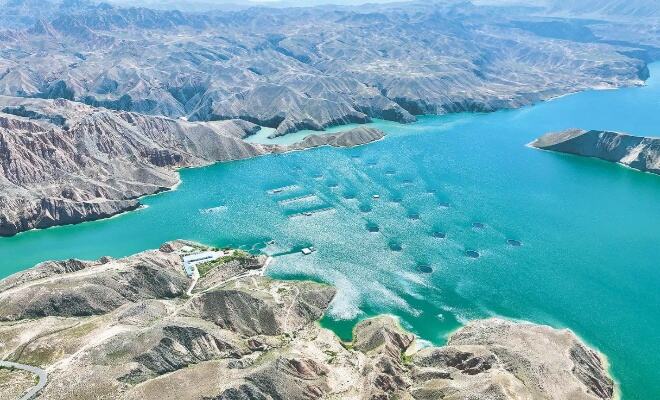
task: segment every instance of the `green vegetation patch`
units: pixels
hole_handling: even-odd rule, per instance
[[[24,351],[19,361],[28,365],[32,365],[36,366],[43,367],[47,366],[51,364],[61,356],[61,352],[51,348],[41,347],[29,351]]]
[[[214,260],[200,264],[197,268],[201,277],[203,277],[209,273],[213,269],[220,266],[234,261],[238,261],[242,265],[246,265],[253,261],[254,257],[250,254],[242,250],[235,250],[232,254],[224,256]]]
[[[323,351],[328,357],[327,363],[332,364],[336,359],[338,354],[337,353],[337,352],[330,350],[325,350]]]
[[[75,338],[79,338],[83,337],[87,335],[96,329],[98,325],[97,321],[90,321],[88,322],[84,322],[72,328],[67,331],[67,335]]]
[[[403,352],[401,354],[401,360],[402,364],[407,366],[412,364],[413,360],[413,356],[412,355],[408,355]]]

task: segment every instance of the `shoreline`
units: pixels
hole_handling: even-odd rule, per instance
[[[158,195],[177,190],[182,183],[179,171],[184,169],[203,168],[215,165],[249,160],[265,156],[270,156],[314,149],[324,147],[336,147],[326,144],[305,148],[291,148],[303,142],[306,138],[315,134],[321,136],[328,134],[341,134],[350,130],[334,132],[327,132],[328,128],[337,129],[344,126],[357,125],[356,128],[365,127],[369,128],[373,122],[361,124],[356,123],[329,126],[322,131],[314,131],[294,143],[288,144],[272,144],[246,141],[243,137],[244,142],[256,145],[266,146],[277,150],[264,153],[245,158],[204,163],[200,165],[178,167],[172,168],[178,180],[173,186],[164,188],[156,192],[132,198],[116,200],[112,201],[120,201],[137,200],[137,206],[118,210],[118,212],[106,217],[87,219],[65,224],[54,224],[50,226],[41,228],[33,228],[28,230],[20,231],[10,235],[0,234],[0,239],[15,237],[29,232],[106,220],[141,209],[143,205],[140,200],[148,197]],[[632,84],[615,87],[597,87],[574,91],[541,99],[541,100],[517,107],[503,108],[484,112],[468,111],[454,112],[443,114],[430,114],[414,115],[418,120],[408,123],[385,120],[389,123],[405,126],[413,126],[427,118],[465,114],[469,115],[480,114],[487,114],[524,109],[524,108],[531,107],[581,93],[592,91],[616,90],[630,88],[637,88],[647,86],[652,74],[639,84]],[[366,145],[383,140],[380,139],[350,147]],[[650,64],[660,63],[660,61],[646,63],[647,69]],[[278,148],[289,148],[282,151],[277,151]]]
[[[77,222],[57,224],[41,228],[33,228],[15,233],[11,235],[6,235],[0,234],[0,239],[16,237],[26,233],[82,224],[103,221],[113,219],[132,212],[150,207],[142,203],[141,200],[154,196],[160,195],[178,190],[183,182],[181,178],[180,171],[190,169],[200,169],[210,167],[221,164],[225,164],[246,161],[262,157],[283,155],[291,153],[306,151],[328,147],[337,149],[348,148],[353,148],[367,145],[385,140],[387,134],[382,137],[365,143],[348,146],[334,146],[328,143],[315,146],[296,148],[295,146],[301,144],[304,139],[291,145],[272,145],[277,150],[278,147],[284,147],[283,151],[274,151],[246,158],[211,162],[200,165],[192,166],[185,166],[172,169],[177,177],[177,182],[173,185],[169,187],[164,187],[155,192],[132,198],[115,200],[108,201],[126,201],[137,200],[137,206],[122,209],[110,216],[90,219],[84,219]],[[340,134],[345,132],[337,132]]]
[[[448,334],[448,340],[443,344],[434,344],[401,324],[400,317],[394,314],[384,313],[358,320],[352,327],[352,338],[347,341],[342,340],[333,329],[319,325],[319,321],[327,315],[327,310],[337,294],[333,294],[319,314],[309,321],[314,328],[293,328],[303,333],[297,343],[307,346],[314,346],[316,339],[309,339],[305,332],[317,332],[330,338],[330,343],[343,347],[343,357],[352,357],[362,352],[370,363],[376,349],[384,347],[389,354],[395,349],[392,359],[397,365],[408,367],[396,370],[395,374],[412,380],[419,388],[427,385],[426,379],[419,380],[405,371],[411,368],[428,367],[424,360],[433,354],[459,350],[464,345],[478,346],[483,352],[492,352],[490,340],[484,340],[484,335],[524,358],[529,357],[550,368],[549,374],[560,373],[572,365],[592,366],[588,360],[595,360],[602,375],[597,375],[606,388],[608,378],[612,399],[620,399],[620,388],[618,380],[614,379],[607,356],[569,328],[498,316],[472,319]],[[39,288],[40,296],[46,293],[54,298],[61,295],[58,290],[51,291],[49,284],[55,288],[70,279],[74,284],[83,285],[87,279],[99,279],[106,274],[112,275],[117,271],[128,273],[139,266],[129,261],[146,257],[153,266],[176,275],[183,273],[183,259],[182,246],[195,245],[200,252],[211,247],[195,242],[177,240],[165,243],[157,250],[148,250],[118,259],[103,257],[94,261],[86,261],[87,267],[64,273],[45,270],[43,274],[39,274],[39,268],[46,268],[40,263],[29,269],[32,273],[22,271],[0,280],[0,284],[14,278],[15,285],[0,293],[11,304],[20,304],[17,299]],[[272,259],[259,255],[260,265],[257,270],[247,265],[236,271],[227,270],[229,264],[222,264],[204,277],[186,277],[186,283],[198,282],[203,286],[196,291],[191,289],[179,298],[165,299],[160,301],[180,301],[179,308],[198,301],[215,293],[236,293],[239,289],[246,293],[254,293],[272,296],[276,305],[281,303],[280,290],[272,289],[271,283],[276,288],[287,285],[293,288],[290,305],[281,306],[286,310],[283,321],[284,330],[290,329],[290,312],[303,287],[310,285],[320,291],[330,288],[333,293],[337,289],[331,284],[318,284],[304,278],[292,279],[271,278],[263,273]],[[567,356],[533,358],[540,351],[548,351],[556,346],[567,349],[577,346],[587,352],[576,359]],[[67,375],[67,371],[51,367],[75,361],[65,358],[56,358],[39,366],[53,373],[49,380],[57,382]],[[83,349],[88,338],[95,338],[99,330],[113,332],[104,341],[126,330],[113,330],[114,324],[106,326],[100,325],[80,338],[76,345]],[[483,379],[490,380],[487,374],[480,375],[475,382],[461,368],[451,364],[447,367],[456,368],[449,383],[455,379],[464,380],[469,384],[475,384]],[[126,309],[120,305],[97,315],[81,316],[87,321],[114,321],[104,316],[113,315]],[[534,340],[535,346],[518,346],[515,337]],[[33,320],[16,319],[12,324],[34,323],[50,316],[46,314]],[[483,370],[495,369],[505,371],[498,361]],[[266,285],[258,284],[254,280],[257,275],[261,276]],[[180,368],[169,372],[177,374],[190,369]],[[574,386],[579,376],[573,372],[571,381]],[[334,359],[338,353],[320,352]],[[332,366],[332,361],[323,361],[325,357],[316,360]],[[170,260],[173,264],[161,264],[159,260]],[[192,365],[215,361],[211,359],[197,362]],[[589,358],[588,350],[592,350],[596,358]],[[82,368],[85,364],[77,364],[70,367]],[[66,321],[68,315],[62,315],[62,322]],[[167,314],[165,319],[178,317]],[[478,374],[482,371],[477,363]],[[405,385],[400,390],[409,390]],[[75,285],[70,290],[78,290]],[[455,335],[455,343],[450,342]],[[570,344],[564,343],[568,337]],[[194,317],[205,319],[202,315]],[[481,360],[478,355],[474,361]],[[48,311],[57,314],[57,310]],[[375,337],[381,338],[374,342]],[[166,380],[168,375],[162,375]]]

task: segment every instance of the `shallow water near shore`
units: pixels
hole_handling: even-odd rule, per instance
[[[184,238],[219,246],[231,245],[278,255],[268,272],[272,277],[313,279],[334,284],[340,291],[323,323],[347,339],[356,320],[384,312],[399,316],[403,325],[430,342],[444,343],[446,335],[470,319],[501,316],[570,328],[609,357],[614,376],[621,384],[623,399],[660,399],[660,210],[660,178],[605,162],[531,149],[524,145],[545,132],[574,127],[623,131],[639,135],[657,136],[660,132],[660,63],[650,66],[652,77],[646,87],[580,93],[531,107],[488,114],[464,114],[421,118],[416,124],[404,125],[380,121],[373,124],[389,133],[383,141],[353,149],[323,148],[181,171],[182,185],[175,191],[143,199],[149,207],[108,220],[30,232],[0,240],[0,278],[48,259],[118,257],[157,247],[169,239]],[[295,250],[312,244],[318,251],[306,257]]]

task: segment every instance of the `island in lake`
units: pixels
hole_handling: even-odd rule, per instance
[[[528,145],[535,148],[596,158],[617,163],[640,171],[660,174],[660,138],[634,136],[622,133],[606,131],[573,129],[565,131],[545,134]]]

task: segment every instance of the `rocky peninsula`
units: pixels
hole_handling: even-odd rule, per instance
[[[494,318],[471,322],[450,336],[446,346],[421,348],[415,336],[402,328],[393,317],[383,316],[363,321],[355,327],[351,343],[341,342],[333,333],[317,324],[335,296],[335,289],[327,285],[303,281],[279,281],[262,276],[266,258],[226,249],[222,256],[199,266],[200,276],[190,295],[186,293],[192,281],[184,271],[182,256],[212,250],[196,243],[178,241],[123,259],[102,258],[96,261],[73,260],[44,263],[0,281],[0,358],[42,368],[48,372],[48,383],[39,396],[50,399],[159,399],[164,398],[219,399],[454,399],[494,398],[501,399],[614,399],[616,386],[607,373],[605,360],[568,330]],[[33,378],[21,371],[0,370],[0,388],[7,380],[15,387],[28,388]]]
[[[560,132],[549,133],[540,137],[528,145],[540,149],[566,153],[595,158],[617,163],[641,171],[660,175],[660,138],[632,136],[628,134],[608,131],[573,129]]]
[[[0,236],[9,236],[26,230],[106,218],[122,212],[133,210],[141,206],[138,198],[173,188],[180,181],[176,169],[206,165],[216,162],[228,161],[325,145],[341,146],[345,147],[358,145],[382,138],[384,134],[380,131],[364,127],[328,136],[315,135],[294,146],[272,146],[249,143],[242,139],[259,131],[259,126],[243,120],[197,122],[97,108],[66,100],[26,99],[0,96],[0,164]]]

